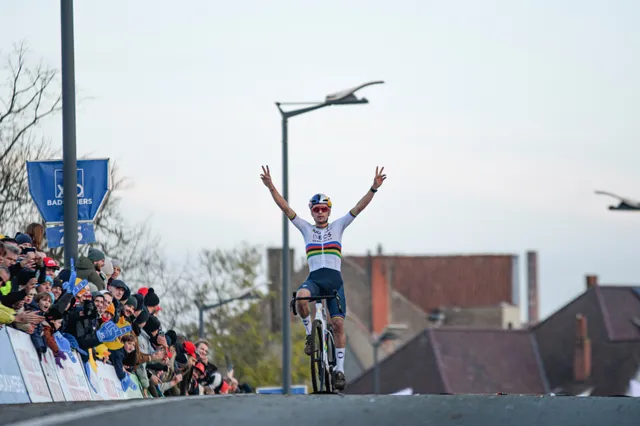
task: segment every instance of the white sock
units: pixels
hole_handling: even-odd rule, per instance
[[[336,348],[336,371],[339,371],[344,373],[344,359],[346,354],[345,353],[345,348]]]
[[[302,321],[305,327],[307,336],[308,335],[310,335],[312,330],[311,325],[310,315],[305,318],[302,318]]]

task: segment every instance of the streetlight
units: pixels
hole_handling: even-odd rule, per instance
[[[367,86],[385,83],[382,81],[373,81],[345,90],[327,95],[324,102],[313,102],[311,106],[289,111],[283,111],[281,105],[297,103],[286,103],[276,102],[277,107],[281,114],[282,120],[282,155],[283,181],[282,196],[288,203],[288,119],[296,116],[329,106],[338,105],[367,104],[368,100],[364,98],[357,98],[354,93]],[[282,222],[282,237],[283,241],[282,274],[283,278],[282,293],[282,326],[283,344],[282,367],[283,394],[289,394],[291,385],[291,343],[289,313],[290,282],[288,218],[283,213]]]
[[[399,340],[402,332],[408,329],[407,324],[390,324],[385,327],[380,335],[372,342],[374,363],[374,394],[379,394],[380,392],[379,372],[378,355],[379,347],[387,341]]]
[[[75,93],[74,37],[73,8],[73,0],[61,0],[61,55],[62,99],[63,161],[63,197],[64,209],[63,218],[64,240],[64,257],[65,267],[69,269],[70,259],[74,258],[77,262],[78,240],[78,220],[76,130]]]
[[[616,206],[612,205],[608,206],[609,210],[617,210],[636,211],[640,210],[640,202],[635,200],[620,196],[607,191],[597,190],[596,189],[595,193],[601,195],[605,195],[610,196],[620,201],[620,203]]]
[[[204,338],[204,312],[214,309],[235,301],[246,300],[251,300],[258,299],[261,297],[255,293],[254,289],[250,289],[242,294],[234,297],[222,300],[214,304],[210,305],[204,305],[197,301],[196,302],[196,306],[198,307],[199,315],[199,338],[202,339]]]

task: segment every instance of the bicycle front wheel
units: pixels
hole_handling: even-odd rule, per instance
[[[325,365],[323,359],[323,342],[324,338],[322,330],[322,324],[320,320],[314,320],[312,325],[311,342],[311,371],[313,392],[321,392],[325,384],[325,376],[326,378]]]

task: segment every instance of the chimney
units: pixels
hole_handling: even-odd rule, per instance
[[[372,333],[377,334],[381,333],[384,328],[389,324],[390,308],[390,283],[388,282],[389,274],[389,265],[385,265],[383,259],[375,256],[372,260],[371,275],[372,327]]]
[[[596,275],[586,275],[586,288],[587,290],[598,285],[598,276]]]
[[[576,315],[576,339],[574,351],[574,381],[585,381],[590,377],[592,365],[592,353],[591,342],[588,336],[587,323],[587,318],[581,314]]]
[[[528,317],[528,323],[532,325],[536,324],[539,320],[538,295],[538,271],[537,252],[533,251],[527,251],[527,295]]]
[[[382,244],[380,242],[377,247],[377,254],[378,256],[382,256],[383,252]]]

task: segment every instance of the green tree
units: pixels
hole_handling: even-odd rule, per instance
[[[234,364],[234,376],[241,382],[245,382],[253,387],[266,386],[276,386],[281,384],[282,366],[282,334],[270,332],[263,307],[267,305],[266,297],[259,302],[254,303],[245,311],[237,315],[225,319],[225,324],[223,328],[218,328],[209,326],[207,336],[212,345],[215,361],[221,368],[226,359]],[[292,354],[291,365],[292,385],[305,384],[310,386],[310,376],[309,357],[304,354],[304,341],[305,333],[303,327],[299,324],[292,324]]]
[[[206,312],[205,317],[205,338],[211,343],[210,352],[213,364],[226,371],[226,359],[234,364],[234,377],[254,387],[279,385],[281,381],[282,364],[281,359],[282,338],[280,334],[270,332],[269,298],[274,296],[261,290],[260,280],[264,255],[258,247],[242,243],[231,249],[202,250],[194,265],[185,264],[182,273],[164,285],[160,284],[158,292],[167,297],[161,301],[163,309],[160,318],[165,329],[173,329],[177,332],[184,334],[194,341],[198,339],[198,313],[197,304],[211,305],[223,300],[233,298],[249,291],[259,296],[259,300],[235,301]],[[309,359],[304,353],[304,329],[299,323],[292,326],[292,384],[310,384]]]

